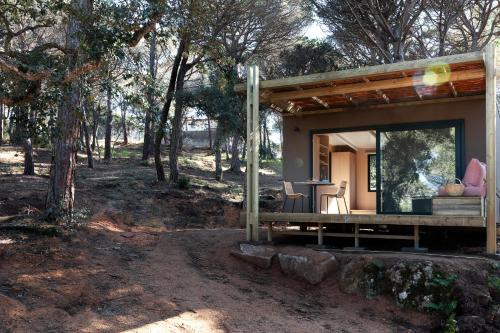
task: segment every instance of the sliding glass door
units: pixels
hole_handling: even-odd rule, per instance
[[[463,127],[461,121],[453,121],[414,125],[406,125],[377,130],[377,212],[385,214],[431,214],[431,198],[437,191],[440,184],[453,181],[461,176],[463,161]]]

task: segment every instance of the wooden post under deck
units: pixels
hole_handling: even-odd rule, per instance
[[[259,128],[259,67],[254,64],[247,67],[247,149],[246,188],[247,192],[246,223],[247,241],[259,241],[259,197],[259,145],[260,141]]]
[[[486,208],[486,221],[487,237],[486,248],[488,254],[496,254],[497,248],[496,217],[497,217],[496,190],[497,175],[496,172],[496,133],[497,121],[496,98],[496,44],[494,40],[486,46],[484,57],[486,75],[485,79],[486,83],[486,158],[487,169],[486,182],[487,187]]]

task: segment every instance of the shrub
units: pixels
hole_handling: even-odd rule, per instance
[[[180,176],[177,182],[177,185],[179,189],[188,189],[190,186],[190,178],[186,176]]]

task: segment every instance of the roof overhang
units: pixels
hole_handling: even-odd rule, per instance
[[[478,51],[470,53],[366,67],[356,69],[330,72],[271,80],[260,81],[260,102],[269,106],[285,115],[304,114],[310,114],[345,111],[352,109],[371,107],[395,106],[407,103],[423,103],[451,101],[455,99],[472,98],[485,95],[485,70],[483,52]],[[246,84],[239,84],[235,86],[235,92],[246,93]]]

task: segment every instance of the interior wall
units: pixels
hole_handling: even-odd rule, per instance
[[[358,149],[356,156],[356,210],[376,210],[376,192],[368,192],[368,153],[374,153],[376,149]]]
[[[405,106],[390,108],[356,110],[319,115],[283,117],[283,178],[288,181],[303,181],[311,177],[311,131],[334,129],[342,129],[382,125],[460,119],[464,119],[465,141],[465,164],[473,157],[485,161],[485,99],[421,105]],[[295,188],[303,193],[309,193],[310,189],[306,186]]]

